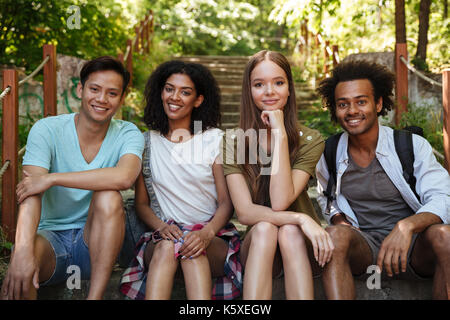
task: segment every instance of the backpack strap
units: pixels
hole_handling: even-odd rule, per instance
[[[325,145],[324,156],[326,161],[329,174],[329,177],[326,190],[322,193],[327,197],[327,206],[325,212],[328,216],[330,213],[330,209],[332,201],[336,199],[335,193],[337,176],[336,161],[337,145],[338,147],[339,140],[343,132],[341,132],[331,136],[325,141]]]
[[[146,187],[150,202],[150,206],[156,215],[161,219],[162,211],[158,201],[152,184],[153,180],[152,174],[151,159],[151,134],[149,130],[144,133],[145,143],[144,154],[143,152],[142,170],[143,176]]]
[[[417,193],[415,188],[416,184],[416,179],[414,175],[414,152],[412,138],[412,132],[408,130],[400,130],[394,129],[394,139],[395,147],[396,151],[401,163],[403,172],[403,176],[410,186],[416,197],[420,203],[420,198]]]

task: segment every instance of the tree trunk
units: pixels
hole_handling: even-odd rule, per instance
[[[405,1],[403,0],[395,0],[395,11],[396,39],[396,43],[406,43],[406,36],[405,15]]]
[[[447,19],[448,15],[448,0],[442,0],[443,2],[444,8],[443,12],[443,16],[444,20]]]
[[[430,12],[431,0],[420,0],[419,22],[418,45],[417,44],[416,59],[421,59],[424,63],[426,61],[426,57],[428,38],[429,20]]]

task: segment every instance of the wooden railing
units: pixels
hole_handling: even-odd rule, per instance
[[[395,64],[396,86],[395,93],[397,106],[395,116],[395,122],[398,126],[402,118],[403,113],[408,112],[408,69],[419,77],[433,85],[442,87],[443,119],[443,134],[444,158],[444,166],[450,174],[450,116],[449,112],[450,102],[450,69],[446,69],[442,71],[442,84],[425,76],[408,63],[408,58],[407,43],[397,43],[395,53]]]
[[[330,41],[325,39],[325,38],[320,32],[316,33],[309,31],[308,26],[308,20],[305,20],[301,25],[300,35],[299,40],[299,50],[301,54],[305,56],[314,60],[313,64],[317,66],[317,72],[325,77],[329,75],[331,65],[333,68],[340,62],[339,51],[338,45],[330,45]]]
[[[0,101],[3,105],[2,126],[2,161],[0,164],[0,179],[2,180],[1,209],[1,218],[2,228],[6,234],[7,240],[13,242],[15,237],[15,233],[17,212],[17,204],[16,187],[18,180],[19,157],[25,153],[25,147],[18,151],[19,139],[18,137],[19,101],[18,91],[20,86],[29,80],[43,69],[44,117],[57,115],[57,75],[56,68],[57,64],[56,51],[56,46],[47,44],[43,46],[43,61],[33,72],[21,81],[18,78],[18,74],[16,69],[5,69],[3,72],[3,87],[0,93]],[[133,40],[128,40],[126,46],[125,55],[119,54],[118,58],[122,63],[126,62],[126,67],[132,77],[133,71],[133,52],[137,52],[145,54],[150,52],[151,39],[153,32],[153,16],[152,11],[150,11],[134,30],[136,34]],[[131,80],[129,86],[132,86]]]

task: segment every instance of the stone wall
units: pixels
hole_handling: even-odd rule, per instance
[[[74,57],[58,54],[57,57],[58,64],[57,71],[57,110],[58,114],[66,113],[77,112],[79,108],[80,100],[76,94],[76,87],[79,81],[79,73],[86,60],[81,59]],[[25,116],[28,114],[34,117],[42,116],[44,107],[42,83],[35,80],[36,77],[19,87],[19,113],[21,122],[26,121]],[[19,80],[23,79],[25,76],[24,70],[18,68]],[[0,82],[2,86],[2,73],[0,72]]]

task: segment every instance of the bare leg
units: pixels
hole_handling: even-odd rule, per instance
[[[212,277],[218,277],[226,275],[224,271],[224,266],[228,251],[228,245],[225,241],[218,237],[214,237],[210,243],[207,249],[207,256],[211,272]]]
[[[431,276],[434,272],[433,289],[433,298],[436,299],[450,300],[450,227],[449,225],[437,224],[438,225],[433,225],[428,228],[418,236],[411,254],[411,265],[417,274],[424,276]]]
[[[205,255],[201,255],[193,259],[185,259],[180,261],[184,277],[186,288],[186,294],[188,300],[210,300],[212,292],[212,285],[211,272],[209,264],[208,259]]]
[[[305,237],[303,233],[297,225],[285,225],[279,228],[278,240],[282,257],[284,270],[285,282],[286,299],[291,300],[307,299],[311,300],[314,299],[314,287],[312,275],[311,265],[309,260]]]
[[[87,299],[102,299],[106,287],[111,275],[112,269],[122,245],[125,230],[124,211],[123,212],[122,198],[119,192],[115,191],[100,191],[94,193],[92,198],[84,233],[84,238],[89,248],[91,264],[91,276],[89,293]]]
[[[327,299],[339,300],[352,299],[356,298],[353,274],[361,274],[366,271],[367,267],[372,264],[372,256],[370,247],[362,236],[355,230],[348,226],[341,225],[328,226],[327,231],[331,237],[335,248],[330,262],[324,266],[322,279]]]
[[[175,259],[174,252],[174,242],[166,240],[161,240],[155,246],[151,243],[147,246],[144,258],[147,262],[150,258],[146,287],[146,293],[145,298],[149,300],[169,300],[171,296],[175,274],[179,264],[177,259]]]
[[[259,222],[253,226],[246,236],[241,249],[241,260],[245,267],[243,300],[267,299],[271,299],[272,295],[272,274],[274,262],[274,258],[277,246],[278,231],[278,227],[268,222]]]

